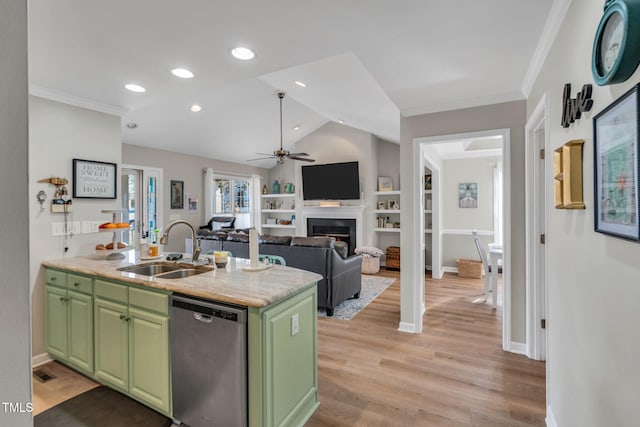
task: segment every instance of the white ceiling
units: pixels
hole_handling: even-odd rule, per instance
[[[462,140],[448,141],[427,145],[428,150],[425,150],[429,156],[439,160],[466,159],[471,158],[494,157],[502,157],[502,150],[503,140],[502,136],[491,136],[491,137],[467,139]]]
[[[272,152],[279,144],[277,89],[288,92],[284,102],[284,130],[285,148],[329,121],[345,120],[344,124],[364,130],[390,141],[399,141],[399,114],[412,115],[524,98],[521,87],[552,4],[554,0],[460,0],[456,1],[426,0],[366,0],[303,2],[291,0],[263,1],[177,1],[139,0],[135,1],[31,0],[29,5],[30,31],[30,83],[42,93],[54,93],[112,110],[123,110],[123,142],[243,163],[257,152]],[[257,52],[253,61],[237,61],[228,52],[240,44]],[[181,80],[170,74],[171,68],[186,67],[196,74],[195,79]],[[145,86],[148,92],[141,94],[126,91],[122,85],[132,82]],[[199,114],[188,111],[194,102],[204,107]],[[133,131],[124,126],[130,121],[139,124]],[[296,87],[294,80],[305,81],[307,88]],[[268,161],[254,164],[270,168],[274,162]]]

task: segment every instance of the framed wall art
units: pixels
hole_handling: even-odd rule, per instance
[[[171,180],[170,185],[170,209],[184,209],[184,181],[175,180]]]
[[[391,177],[387,177],[381,176],[379,177],[378,178],[378,190],[379,192],[386,191],[393,191],[393,182]]]
[[[73,159],[73,198],[104,199],[115,199],[117,196],[117,164],[111,163],[78,159]]]
[[[595,216],[594,227],[596,232],[636,241],[640,240],[640,226],[638,218],[638,210],[639,196],[638,192],[640,163],[638,157],[640,153],[638,140],[640,132],[639,115],[639,83],[595,116],[593,120],[594,142],[594,212]]]
[[[199,202],[199,197],[196,195],[187,195],[187,211],[192,213],[196,213],[198,212]]]
[[[460,183],[458,188],[459,208],[477,208],[477,183]]]

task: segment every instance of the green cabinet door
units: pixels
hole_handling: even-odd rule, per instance
[[[47,285],[45,287],[46,335],[46,348],[48,353],[54,357],[66,361],[68,357],[68,312],[67,308],[68,304],[67,290],[59,287]]]
[[[128,340],[129,322],[126,305],[106,300],[96,297],[94,301],[94,329],[95,351],[95,377],[101,381],[121,390],[127,393],[129,386],[129,357]]]
[[[130,325],[130,339],[129,343],[130,353],[130,385],[129,394],[166,414],[171,414],[169,348],[169,320],[167,316],[155,314],[145,310],[129,307]]]
[[[68,362],[79,370],[89,375],[93,375],[93,363],[94,365],[93,350],[94,345],[93,338],[93,297],[76,291],[68,290],[68,313],[69,325],[68,329],[69,333]]]
[[[270,427],[299,426],[304,424],[318,407],[317,344],[317,300],[316,287],[313,286],[286,300],[263,309],[249,308],[249,335],[248,339],[249,359],[249,427]]]

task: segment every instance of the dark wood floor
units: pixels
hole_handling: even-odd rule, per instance
[[[424,317],[423,334],[398,333],[399,315],[399,279],[351,321],[318,318],[319,338],[319,375],[320,407],[306,425],[310,427],[325,426],[545,426],[545,364],[501,350],[502,309],[494,310],[487,304],[475,303],[482,291],[482,280],[462,279],[448,273],[443,280],[428,280],[426,288],[427,311]],[[386,271],[380,275],[399,278],[399,273]]]

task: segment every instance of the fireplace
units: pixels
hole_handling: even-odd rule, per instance
[[[333,237],[338,241],[346,242],[348,247],[348,255],[353,255],[356,245],[356,220],[354,219],[326,218],[307,218],[307,236],[324,236]]]

